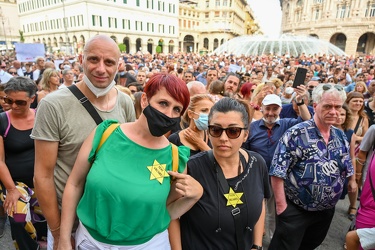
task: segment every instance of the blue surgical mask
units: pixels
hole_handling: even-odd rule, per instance
[[[193,119],[198,130],[207,130],[208,128],[208,114],[204,113],[200,113],[198,119],[194,119],[193,117]],[[198,113],[192,112],[196,114]]]

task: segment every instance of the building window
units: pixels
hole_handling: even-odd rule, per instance
[[[143,31],[142,22],[140,21],[135,21],[135,25],[136,25],[135,29],[138,30]]]
[[[92,15],[92,22],[93,26],[98,26],[102,27],[102,17],[97,15]]]
[[[314,0],[314,3],[317,4],[321,4],[325,1],[323,0]]]
[[[345,18],[346,12],[346,6],[338,6],[336,19],[337,18]]]
[[[205,18],[209,18],[209,12],[205,12]]]
[[[139,7],[140,5],[140,0],[136,0],[136,6]]]
[[[109,28],[117,28],[117,19],[113,17],[108,17],[108,22]]]
[[[374,17],[375,15],[375,3],[371,4],[373,5],[367,7],[365,15],[367,17]]]
[[[164,33],[164,25],[163,24],[159,24],[159,31],[157,32],[161,33]]]
[[[210,7],[209,6],[209,0],[207,0],[206,3],[206,8]]]
[[[217,7],[220,6],[220,0],[216,0],[215,3],[216,8]]]
[[[225,18],[227,17],[227,12],[225,11],[222,12],[222,17]]]
[[[126,4],[127,4],[127,0],[123,0],[123,3]]]
[[[316,9],[315,12],[315,19],[313,20],[318,20],[319,18],[319,9]]]
[[[219,11],[215,11],[215,17],[219,17],[220,16],[220,12]]]
[[[223,6],[227,6],[228,5],[228,1],[227,0],[223,0]]]

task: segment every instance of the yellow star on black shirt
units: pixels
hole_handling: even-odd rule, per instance
[[[156,161],[158,160],[154,160],[154,161],[152,166],[147,166],[147,167],[151,173],[150,176],[150,180],[154,180],[154,179],[158,180],[160,184],[162,184],[164,179],[164,177],[168,177],[169,175],[166,171],[166,164],[161,164]]]
[[[227,200],[227,204],[226,205],[228,206],[233,205],[231,206],[235,207],[239,204],[243,204],[242,200],[241,202],[241,197],[243,194],[243,192],[235,193],[233,189],[230,187],[229,193],[224,195]]]

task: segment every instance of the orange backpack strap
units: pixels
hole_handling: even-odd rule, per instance
[[[178,152],[178,148],[175,144],[171,143],[172,149],[172,169],[174,172],[178,172],[179,158]]]
[[[102,136],[98,146],[95,152],[96,153],[98,152],[101,147],[108,138],[113,132],[120,124],[118,123],[113,123],[115,124],[111,124],[104,132]]]

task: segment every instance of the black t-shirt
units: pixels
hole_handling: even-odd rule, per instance
[[[365,112],[368,118],[369,123],[369,127],[374,124],[375,124],[375,111],[370,108],[369,106],[369,102],[365,102],[364,109]]]
[[[34,140],[30,138],[30,136],[32,129],[24,130],[19,130],[15,128],[11,125],[7,135],[4,139],[5,162],[14,181],[24,182],[28,187],[33,188],[34,164],[35,155],[34,144]]]
[[[209,159],[206,151],[195,155],[188,162],[188,174],[195,178],[202,185],[204,192],[200,200],[186,213],[180,219],[182,244],[183,250],[220,249],[226,250],[231,249],[237,249],[234,219],[231,213],[233,206],[226,206],[227,202],[218,180],[216,172],[213,164]],[[257,153],[248,150],[249,156],[248,163],[241,174],[233,178],[227,179],[229,185],[236,193],[243,192],[241,200],[244,203],[236,206],[241,209],[241,218],[243,225],[245,249],[250,249],[253,243],[253,229],[261,214],[263,198],[270,198],[270,190],[268,172],[264,159]]]

